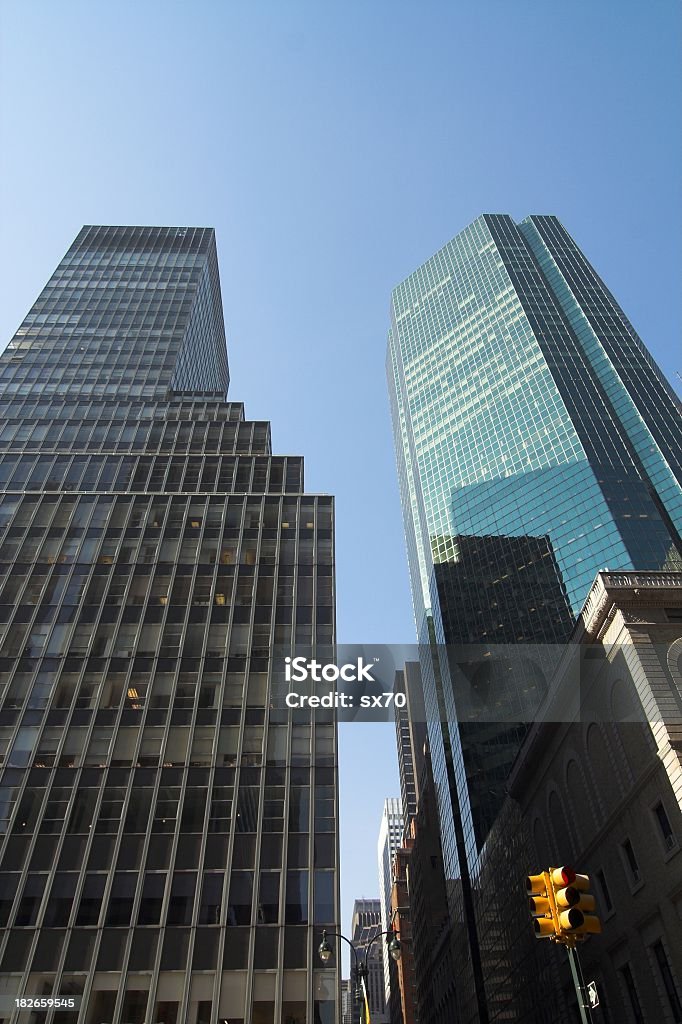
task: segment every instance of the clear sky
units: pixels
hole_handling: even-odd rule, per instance
[[[342,643],[412,642],[414,636],[384,373],[390,289],[481,212],[557,213],[606,280],[669,377],[679,386],[680,275],[682,260],[680,173],[681,9],[676,0],[574,0],[570,4],[537,0],[191,0],[82,0],[5,0],[0,6],[1,197],[0,346],[4,346],[83,223],[210,225],[217,233],[234,400],[245,401],[247,416],[272,420],[274,451],[305,454],[307,489],[337,495],[338,627]],[[348,932],[353,898],[378,895],[376,843],[383,798],[399,794],[393,732],[387,726],[347,725],[341,734],[342,923]]]

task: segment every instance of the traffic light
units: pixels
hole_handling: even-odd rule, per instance
[[[528,876],[526,880],[526,886],[529,897],[529,908],[531,915],[534,919],[535,938],[554,938],[559,930],[558,918],[553,905],[553,896],[550,875],[548,871],[539,874]]]
[[[599,934],[602,929],[600,920],[594,912],[596,908],[595,898],[590,892],[590,881],[588,875],[578,874],[572,867],[564,866],[550,870],[550,879],[558,923],[557,937],[561,940],[572,937],[585,937],[590,934]]]
[[[551,868],[541,873],[527,876],[526,881],[530,912],[533,919],[536,938],[546,938],[566,948],[576,992],[581,1021],[588,1023],[588,997],[581,975],[577,946],[591,934],[601,933],[601,921],[594,912],[596,908],[595,898],[590,892],[590,881],[587,875],[576,873],[572,867],[565,866],[557,868]]]
[[[526,886],[529,897],[529,911],[534,920],[535,936],[540,939],[547,938],[571,946],[591,934],[601,933],[601,921],[595,913],[596,903],[594,896],[590,892],[590,881],[588,875],[578,874],[572,867],[564,866],[526,877]]]

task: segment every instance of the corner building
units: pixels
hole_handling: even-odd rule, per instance
[[[531,216],[518,225],[509,216],[485,214],[464,230],[393,290],[387,372],[417,634],[420,644],[564,643],[599,570],[666,570],[680,567],[682,519],[682,423],[680,404],[617,302],[555,216]],[[522,730],[461,725],[449,675],[430,663],[422,665],[425,703],[458,976],[456,1018],[461,1023],[501,1019],[541,1020],[541,1009],[517,998],[521,978],[533,979],[537,967],[515,922],[498,920],[491,940],[492,896],[481,883],[486,865],[508,855],[490,831],[504,800],[504,782],[524,735]]]
[[[302,458],[272,456],[269,423],[245,420],[242,405],[226,401],[229,379],[214,231],[194,228],[84,227],[0,359],[0,925],[0,1022],[7,1024],[60,1020],[60,1024],[282,1024],[335,1024],[338,983],[336,969],[321,969],[315,951],[321,928],[338,922],[336,732],[332,715],[294,723],[270,706],[271,650],[334,642],[333,498],[304,494]],[[14,999],[71,996],[77,1007],[59,1012],[15,1008]]]
[[[599,573],[570,639],[573,651],[584,645],[590,650],[589,666],[581,682],[593,715],[565,715],[558,710],[574,684],[564,665],[553,680],[542,714],[529,730],[509,778],[509,802],[515,802],[536,850],[534,864],[577,863],[590,878],[604,930],[579,949],[583,975],[596,983],[600,1004],[592,1013],[592,1024],[626,1021],[676,1021],[682,1019],[682,623],[682,573]],[[576,995],[565,956],[554,956],[553,994],[563,996],[564,1008],[555,1019],[568,1020]],[[607,706],[616,714],[598,713]]]

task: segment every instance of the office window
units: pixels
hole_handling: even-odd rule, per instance
[[[253,892],[253,873],[248,871],[233,871],[231,877],[227,913],[227,922],[231,925],[246,925],[250,923]]]

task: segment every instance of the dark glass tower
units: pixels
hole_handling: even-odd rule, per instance
[[[272,456],[269,423],[246,421],[241,404],[227,402],[228,370],[214,233],[211,229],[87,227],[82,230],[0,360],[0,925],[0,1021],[52,1021],[52,1012],[13,1009],[15,998],[66,996],[81,1005],[59,1013],[60,1024],[217,1024],[278,1024],[291,1021],[330,1024],[336,1019],[337,972],[319,966],[317,927],[338,922],[335,725],[332,719],[293,723],[270,706],[273,649],[334,642],[333,498],[303,493],[303,458]]]
[[[519,225],[506,215],[483,215],[393,290],[388,351],[388,378],[417,632],[421,643],[558,643],[565,639],[599,569],[672,569],[680,564],[682,520],[682,422],[680,404],[612,295],[556,218],[532,216]],[[462,726],[450,678],[425,665],[423,669],[426,710],[453,930],[459,949],[458,1011],[461,1021],[492,1021],[505,1003],[490,996],[491,971],[483,968],[480,935],[490,933],[490,908],[480,883],[493,853],[487,836],[501,803],[505,776],[519,744],[512,734]],[[496,935],[497,951],[512,948],[516,938]],[[511,976],[515,968],[501,954],[496,971]]]

